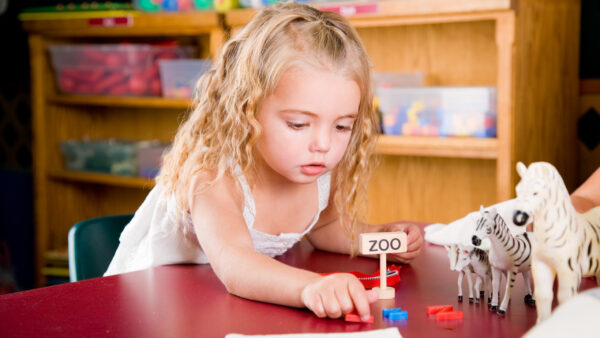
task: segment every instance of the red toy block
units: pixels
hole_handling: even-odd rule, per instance
[[[368,323],[372,323],[374,322],[374,318],[373,315],[370,315],[369,319],[366,321],[362,321],[357,313],[353,312],[345,315],[344,320],[348,322],[355,322]]]
[[[461,311],[454,311],[450,312],[440,312],[436,314],[436,320],[446,320],[463,319],[463,312]]]
[[[452,312],[453,310],[453,306],[451,305],[433,305],[431,306],[427,306],[427,310],[426,310],[428,315],[431,314],[436,314],[440,312]]]

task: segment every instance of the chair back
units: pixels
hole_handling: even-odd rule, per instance
[[[132,214],[109,216],[95,218],[83,221],[73,225],[68,234],[68,254],[70,282],[102,276],[107,269],[114,255],[119,244],[119,237],[123,229],[133,218]]]

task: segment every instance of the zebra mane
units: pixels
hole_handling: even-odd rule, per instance
[[[494,218],[494,222],[501,228],[505,228],[507,226],[506,223],[499,213],[495,212],[494,211],[495,215]]]
[[[526,180],[549,187],[554,191],[558,193],[558,197],[564,200],[564,199],[569,197],[569,193],[563,180],[557,169],[551,164],[546,162],[535,162],[530,165],[527,171]]]

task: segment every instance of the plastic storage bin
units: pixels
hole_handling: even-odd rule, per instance
[[[139,142],[130,141],[110,140],[69,140],[61,142],[60,149],[64,156],[65,166],[67,170],[99,172],[110,174],[129,176],[133,176],[137,174],[137,164],[136,153]]]
[[[165,152],[170,146],[170,144],[156,141],[152,142],[145,142],[140,145],[137,150],[138,174],[140,177],[147,178],[154,178],[158,173],[162,164],[162,156]]]
[[[408,87],[422,87],[424,79],[424,74],[420,72],[404,72],[400,73],[373,73],[372,78],[373,88],[385,88]]]
[[[195,95],[195,90],[198,79],[207,71],[212,67],[212,61],[199,59],[180,59],[176,60],[158,60],[162,87],[162,93],[164,97],[171,98],[191,98]]]
[[[191,47],[183,47],[172,44],[162,45],[136,44],[94,44],[90,45],[53,45],[49,48],[59,87],[62,92],[73,94],[128,96],[161,96],[160,76],[157,61],[161,59],[173,59],[189,57],[193,51]]]
[[[444,136],[496,137],[496,87],[433,87],[411,88],[387,88],[377,87],[376,92],[379,102],[379,108],[381,113],[383,133],[393,135],[432,136]]]

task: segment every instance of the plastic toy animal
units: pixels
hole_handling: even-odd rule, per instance
[[[470,246],[459,245],[459,251],[458,256],[457,269],[467,268],[476,274],[477,277],[475,283],[475,294],[479,296],[475,298],[475,303],[479,303],[479,299],[483,297],[485,293],[484,290],[488,290],[488,304],[491,300],[491,268],[488,257],[488,253],[484,250]],[[481,284],[483,284],[483,288],[481,288]]]
[[[480,215],[477,220],[475,232],[472,238],[472,243],[477,246],[481,244],[481,240],[486,237],[490,239],[491,245],[489,255],[489,259],[492,269],[492,297],[490,310],[495,311],[500,315],[504,315],[509,302],[514,283],[518,272],[521,272],[525,281],[527,293],[524,299],[525,303],[531,305],[535,305],[535,301],[532,296],[531,284],[531,255],[532,245],[526,233],[521,235],[513,236],[510,232],[502,217],[497,213],[495,207],[485,211],[481,206]],[[498,307],[499,290],[502,277],[502,273],[506,273],[506,288],[503,300],[499,308]]]
[[[458,272],[458,282],[457,280],[458,288],[458,301],[462,303],[463,297],[463,293],[462,286],[463,276],[466,275],[468,284],[469,301],[472,302],[473,300],[472,282],[471,271],[466,266],[462,266],[459,270],[457,266],[460,251],[458,245],[454,244],[445,246],[448,253],[448,257],[450,262],[450,269]]]
[[[539,323],[550,316],[553,297],[553,285],[555,277],[559,278],[557,297],[560,305],[577,293],[582,277],[594,276],[600,285],[600,220],[590,221],[576,211],[570,201],[570,197],[566,187],[560,175],[554,166],[545,162],[532,163],[528,169],[521,161],[517,165],[517,171],[522,178],[516,187],[517,199],[517,208],[514,213],[513,220],[516,225],[523,224],[532,216],[534,223],[534,236],[536,244],[533,249],[532,265],[535,290],[535,296],[537,300],[537,322]]]
[[[463,300],[462,289],[463,274],[467,276],[468,287],[469,291],[469,302],[479,303],[479,298],[483,297],[485,288],[491,285],[490,281],[491,277],[490,267],[486,252],[480,249],[467,246],[453,244],[445,246],[448,252],[451,270],[458,271],[458,299],[459,303]],[[473,297],[473,286],[471,273],[476,273],[475,290],[475,295],[478,297]],[[483,289],[480,288],[483,282]]]

